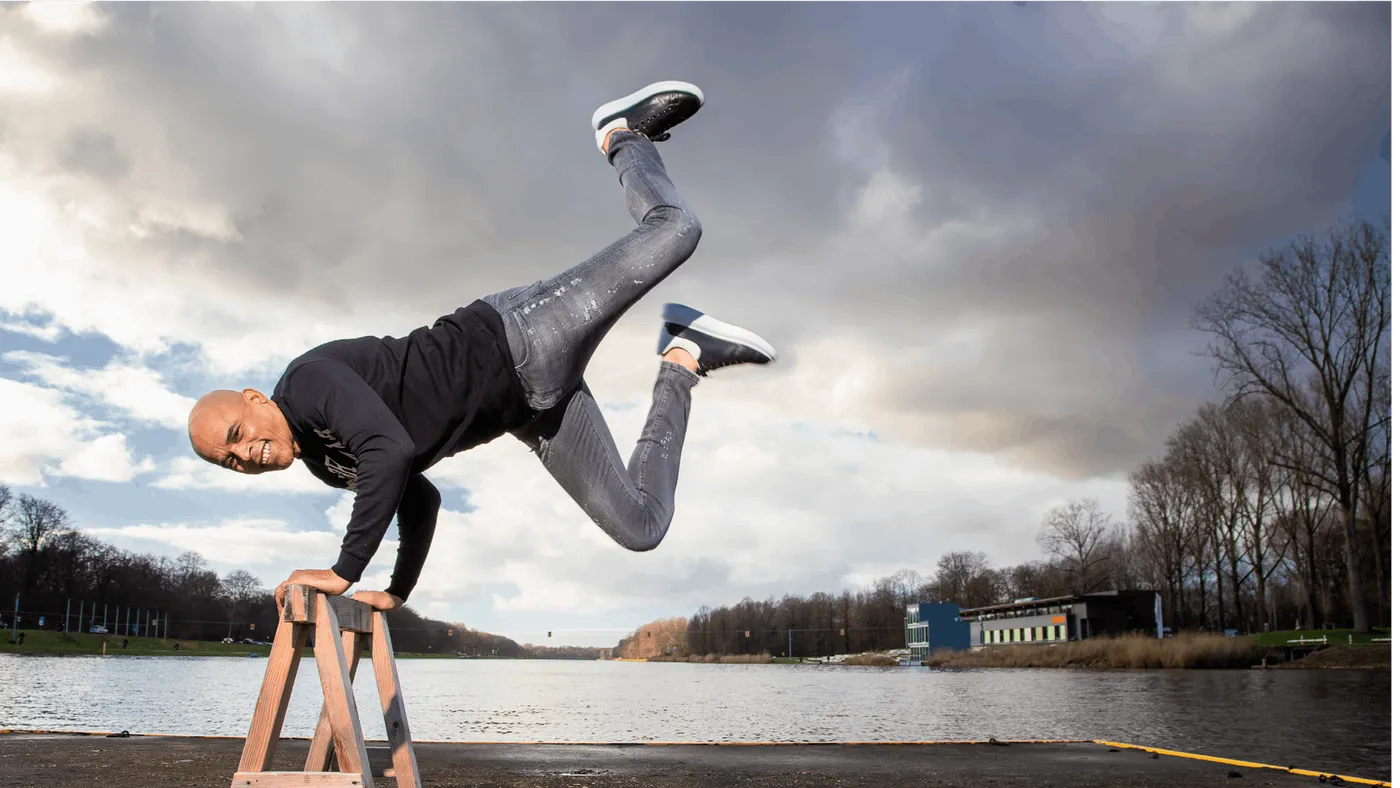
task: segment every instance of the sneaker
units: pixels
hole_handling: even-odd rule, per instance
[[[704,103],[703,92],[693,84],[676,81],[664,81],[652,84],[630,95],[604,104],[597,109],[592,117],[596,142],[600,150],[606,155],[605,143],[608,133],[617,128],[626,128],[655,142],[664,141],[670,137],[669,130],[695,114]]]
[[[675,348],[683,348],[697,360],[699,375],[706,376],[710,370],[743,363],[766,364],[777,360],[777,352],[770,344],[754,333],[743,328],[723,322],[687,306],[671,303],[663,307],[662,317],[664,322],[658,349],[659,354],[663,355]]]

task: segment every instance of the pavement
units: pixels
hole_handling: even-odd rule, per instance
[[[955,786],[1017,788],[1032,786],[1142,788],[1183,788],[1199,786],[1261,786],[1346,785],[1340,780],[1193,759],[1093,743],[812,744],[734,745],[694,744],[480,744],[416,743],[415,747],[423,788],[611,788],[653,786],[660,788],[891,786]],[[0,736],[0,786],[59,788],[230,786],[243,746],[242,738],[217,738],[8,733]],[[282,739],[271,769],[299,770],[310,743],[307,739]],[[394,779],[380,777],[376,786],[396,786]]]

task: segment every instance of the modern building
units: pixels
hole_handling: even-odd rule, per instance
[[[969,624],[960,615],[961,606],[951,603],[918,603],[907,605],[905,622],[906,646],[910,652],[908,664],[919,665],[926,661],[933,649],[944,648],[967,650],[972,644]]]
[[[1021,599],[1012,603],[962,610],[959,617],[969,625],[971,643],[974,648],[1007,644],[1069,642],[1098,636],[1138,632],[1162,638],[1162,616],[1160,595],[1154,591],[1120,591],[1116,590],[1042,599]]]

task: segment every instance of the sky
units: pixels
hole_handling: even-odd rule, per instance
[[[690,80],[706,91],[706,106],[657,149],[706,230],[696,255],[616,324],[586,372],[626,457],[649,405],[661,303],[679,300],[761,333],[781,351],[777,365],[717,371],[695,389],[673,524],[656,551],[629,553],[593,525],[520,442],[508,436],[429,470],[445,500],[431,554],[409,604],[424,614],[536,644],[608,646],[642,623],[750,598],[856,590],[903,568],[930,575],[942,553],[978,549],[999,566],[1042,558],[1034,536],[1050,509],[1089,496],[1126,520],[1128,472],[1159,455],[1172,428],[1219,394],[1189,311],[1237,267],[1296,236],[1351,215],[1388,222],[1391,10],[1385,3],[983,4],[7,4],[0,8],[0,484],[61,503],[80,530],[130,550],[173,556],[196,549],[221,573],[247,568],[271,589],[294,569],[332,565],[353,500],[301,468],[249,479],[199,461],[184,428],[192,401],[211,388],[272,388],[290,359],[332,338],[404,334],[488,293],[548,277],[588,257],[634,227],[588,123],[594,107],[660,79]],[[382,588],[391,571],[398,532],[392,527],[359,587]]]

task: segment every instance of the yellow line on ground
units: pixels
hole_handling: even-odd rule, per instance
[[[1368,785],[1391,787],[1391,782],[1342,775],[1324,772],[1210,756],[1139,745],[1101,740],[1093,740],[1093,743],[1113,747],[1138,750],[1176,757],[1205,761],[1246,768],[1281,771],[1311,777],[1334,778],[1347,782]]]

